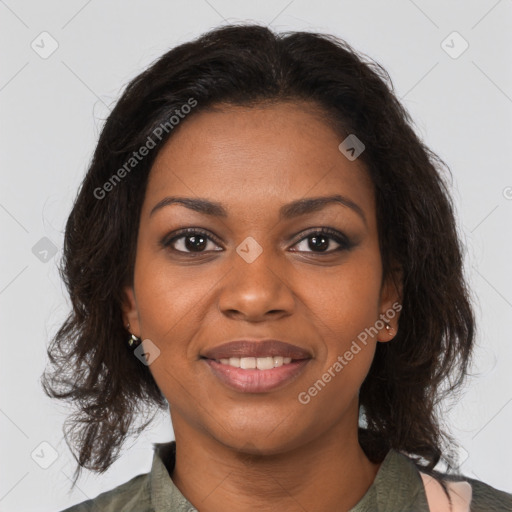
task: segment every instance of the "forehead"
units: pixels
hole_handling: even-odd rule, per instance
[[[374,208],[373,186],[364,164],[359,160],[350,161],[337,149],[345,136],[336,132],[325,120],[313,104],[288,102],[254,107],[219,106],[212,110],[196,113],[185,119],[158,154],[150,173],[143,210],[146,214],[153,205],[167,195],[207,197],[223,203],[232,208],[268,211],[271,204],[278,208],[283,203],[307,196],[329,195],[338,193],[349,197],[371,215]]]

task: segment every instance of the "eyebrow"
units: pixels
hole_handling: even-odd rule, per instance
[[[361,217],[365,224],[367,224],[367,219],[361,207],[348,198],[338,194],[335,195],[314,197],[297,200],[282,206],[279,211],[279,216],[280,220],[287,220],[302,215],[318,211],[330,204],[340,204],[353,210]],[[157,211],[167,206],[174,204],[178,204],[202,214],[217,217],[228,217],[228,213],[221,203],[203,198],[195,198],[168,196],[157,203],[152,209],[149,216],[153,215]]]

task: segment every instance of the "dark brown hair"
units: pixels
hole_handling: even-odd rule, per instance
[[[76,410],[65,423],[65,438],[78,462],[75,483],[82,467],[103,473],[117,458],[126,436],[140,433],[167,403],[146,365],[142,364],[127,345],[128,333],[121,318],[122,288],[132,282],[140,211],[150,168],[160,148],[174,132],[169,119],[187,104],[196,104],[188,116],[223,103],[250,106],[265,102],[306,101],[315,106],[340,133],[340,142],[347,133],[355,134],[366,147],[359,158],[364,162],[375,187],[378,228],[384,279],[393,274],[395,264],[402,269],[403,301],[397,336],[391,343],[378,343],[375,358],[359,393],[365,427],[360,429],[360,443],[370,459],[379,463],[390,448],[401,451],[431,471],[441,458],[451,462],[450,448],[454,440],[442,428],[438,408],[440,400],[458,390],[467,373],[474,337],[474,318],[463,274],[462,252],[449,193],[442,172],[450,173],[444,162],[423,144],[414,131],[410,116],[395,96],[390,78],[381,66],[333,36],[303,32],[276,34],[264,26],[234,25],[219,28],[167,52],[130,82],[106,121],[91,162],[66,225],[61,274],[71,297],[72,310],[48,347],[49,364],[41,379],[47,395],[74,403]],[[126,163],[150,138],[157,146],[127,172]],[[112,177],[122,167],[126,171],[119,180]]]

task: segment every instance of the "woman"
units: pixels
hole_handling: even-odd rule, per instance
[[[299,32],[280,36],[261,26],[226,26],[170,51],[130,83],[104,126],[93,159],[67,223],[62,271],[74,308],[49,348],[51,366],[43,377],[44,390],[52,397],[78,402],[79,410],[67,426],[66,439],[77,455],[76,482],[82,466],[102,473],[116,458],[127,435],[141,432],[151,420],[135,425],[140,414],[169,406],[176,441],[156,445],[151,471],[67,511],[223,511],[227,510],[392,511],[463,510],[512,510],[512,496],[478,481],[433,470],[440,460],[454,466],[453,439],[442,430],[436,406],[443,396],[454,393],[462,384],[470,362],[474,338],[474,318],[463,274],[462,255],[452,204],[442,174],[444,163],[414,134],[408,114],[393,95],[386,72],[335,37]]]

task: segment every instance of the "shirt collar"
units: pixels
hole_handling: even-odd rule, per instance
[[[352,508],[350,512],[356,512],[368,510],[378,510],[384,512],[392,512],[393,503],[400,501],[407,503],[413,502],[421,488],[421,480],[417,469],[413,462],[404,455],[394,450],[390,450],[383,461],[372,484],[356,506]],[[155,443],[152,466],[149,480],[151,502],[155,512],[166,512],[170,510],[178,512],[197,512],[196,508],[183,496],[170,477],[174,468],[176,452],[176,441],[165,443]]]
[[[181,493],[172,480],[170,476],[174,468],[176,449],[176,445],[175,440],[167,443],[155,443],[153,459],[150,477],[150,492],[151,502],[155,512],[167,512],[170,510],[178,512],[197,512],[197,510]],[[168,468],[164,463],[166,461]]]

